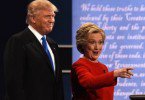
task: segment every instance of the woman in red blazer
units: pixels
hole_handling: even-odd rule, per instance
[[[117,77],[128,78],[130,78],[132,74],[133,75],[131,71],[133,68],[129,67],[118,69],[111,72],[108,72],[108,70],[106,66],[97,60],[102,50],[103,45],[105,40],[105,35],[104,31],[94,24],[89,22],[82,25],[77,32],[76,39],[77,48],[79,52],[83,54],[83,57],[79,59],[73,64],[71,74],[72,90],[73,96],[73,100],[113,100],[114,87],[117,83]]]

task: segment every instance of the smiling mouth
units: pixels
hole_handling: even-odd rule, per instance
[[[51,24],[48,25],[49,27],[53,27],[53,25]]]
[[[99,51],[94,51],[96,52],[92,52],[97,55],[98,53],[99,55]]]
[[[46,25],[53,27],[54,24],[53,23],[49,23]]]

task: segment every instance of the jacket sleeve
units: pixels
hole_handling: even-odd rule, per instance
[[[56,61],[57,65],[56,63],[58,70],[58,80],[59,80],[57,84],[58,84],[57,87],[58,85],[57,89],[57,93],[58,93],[56,98],[60,100],[64,100],[64,94],[63,90],[64,92],[63,88],[63,84],[62,71],[62,67],[60,63],[60,57],[59,59],[60,55],[60,50],[59,52],[60,49],[56,43],[54,41],[55,47],[57,51],[56,50],[58,57],[57,55]]]
[[[21,40],[15,37],[11,37],[7,43],[5,50],[4,57],[4,62],[5,72],[6,88],[6,95],[8,100],[25,100],[23,86],[24,88],[23,82],[24,84],[24,67],[25,61],[24,48],[22,44]]]
[[[72,72],[73,71],[74,71],[78,79],[79,84],[83,87],[86,88],[91,88],[89,89],[93,88],[92,89],[96,88],[97,89],[110,86],[114,86],[116,83],[116,79],[114,77],[114,72],[112,71],[113,72],[109,72],[102,74],[100,74],[100,75],[96,73],[96,76],[92,75],[92,73],[90,73],[88,69],[84,66],[76,65],[74,65],[73,68]]]

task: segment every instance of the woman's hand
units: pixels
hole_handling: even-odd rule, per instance
[[[127,68],[122,68],[115,70],[114,71],[114,77],[128,78],[131,78],[132,75],[133,77],[133,73],[130,71],[134,69],[131,67],[125,67]]]

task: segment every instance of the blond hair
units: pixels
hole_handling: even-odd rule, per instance
[[[37,12],[41,11],[39,10],[44,10],[49,8],[50,9],[55,12],[58,12],[58,10],[56,6],[49,1],[47,0],[36,0],[32,1],[28,6],[27,11],[27,18],[26,22],[29,23],[29,17],[37,14]]]
[[[105,40],[106,35],[105,37],[105,32],[95,24],[90,22],[88,22],[86,23],[81,26],[80,27],[77,31],[76,34],[77,32],[76,37],[76,42],[77,48],[80,53],[84,54],[84,48],[87,42],[88,42],[87,39],[89,34],[96,33],[100,33],[101,34],[103,39],[103,44]]]

